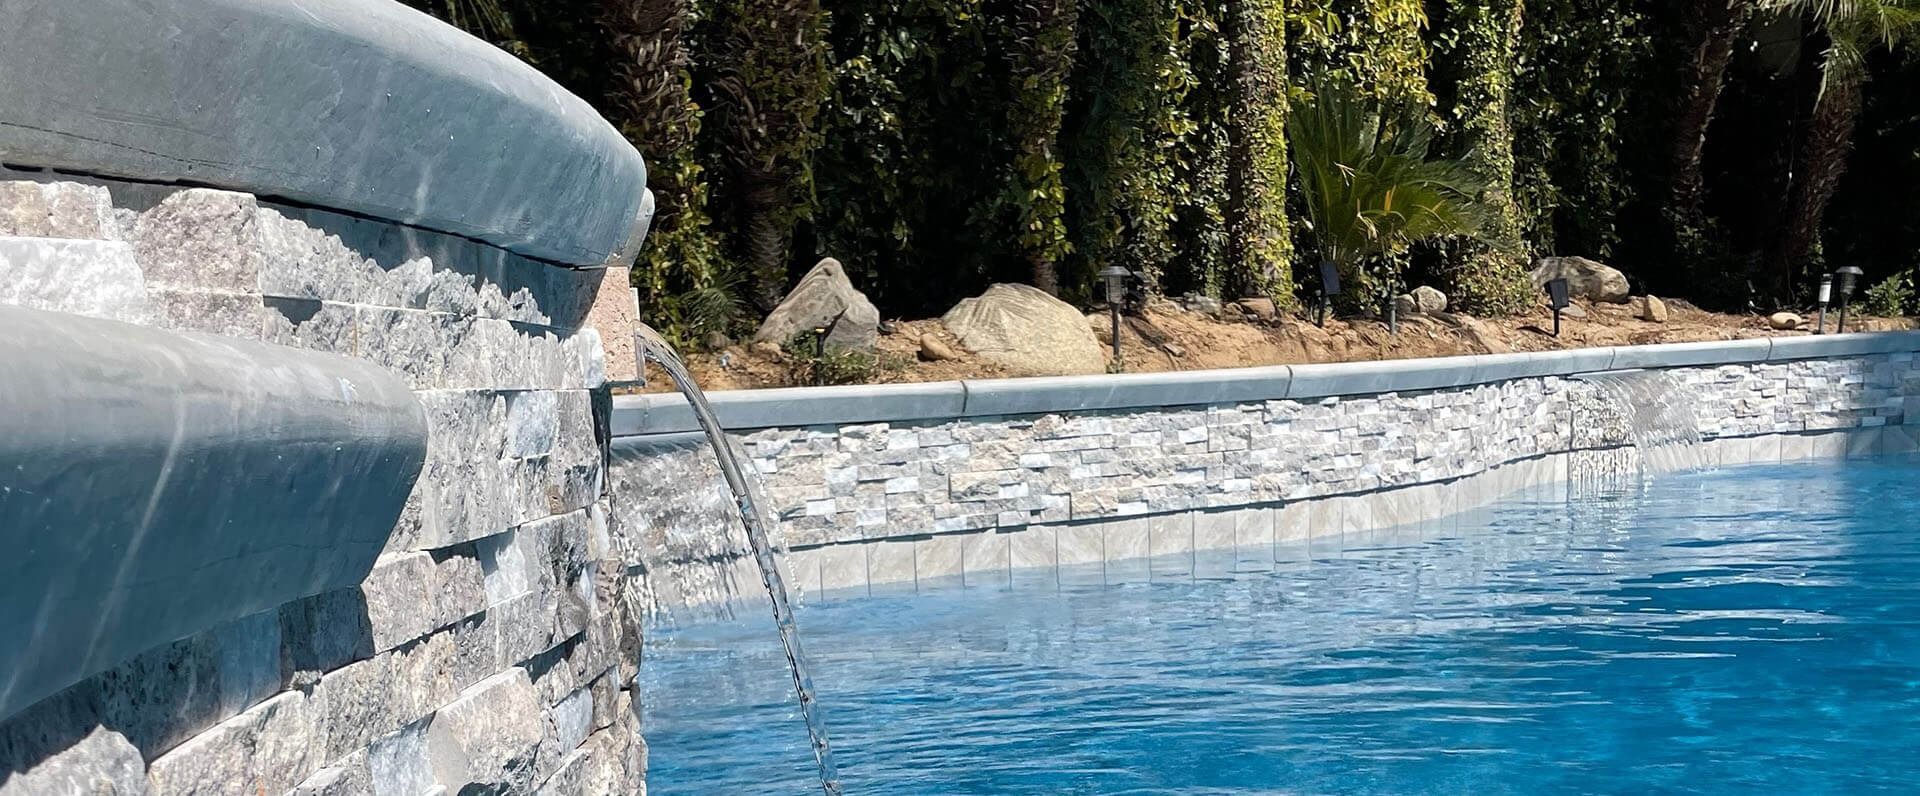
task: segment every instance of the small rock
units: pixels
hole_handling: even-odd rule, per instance
[[[1658,323],[1665,323],[1668,318],[1668,310],[1665,303],[1657,297],[1649,295],[1634,298],[1634,309],[1636,316],[1643,320]]]
[[[1571,304],[1562,310],[1563,317],[1568,318],[1585,319],[1589,317],[1589,313],[1583,308],[1576,304]]]
[[[1449,299],[1443,292],[1430,286],[1421,286],[1414,289],[1410,295],[1417,310],[1421,313],[1430,315],[1447,311]]]
[[[1235,304],[1245,313],[1261,321],[1271,321],[1277,317],[1277,309],[1273,299],[1264,297],[1249,297],[1237,300]]]
[[[1782,311],[1774,313],[1767,318],[1770,329],[1779,330],[1794,330],[1800,328],[1805,322],[1804,318],[1793,312]]]
[[[919,358],[925,361],[944,361],[957,359],[959,355],[948,346],[933,335],[925,335],[920,338]]]
[[[1617,269],[1584,257],[1543,257],[1536,261],[1530,276],[1536,289],[1543,289],[1550,280],[1557,278],[1568,279],[1570,296],[1592,301],[1619,304],[1628,303],[1630,290],[1626,276]]]
[[[753,354],[769,359],[778,360],[782,358],[782,352],[779,345],[771,341],[757,341],[750,344],[749,349]]]
[[[1213,297],[1195,293],[1187,293],[1181,300],[1182,305],[1190,311],[1210,317],[1219,318],[1222,308],[1221,302]]]
[[[710,332],[703,338],[703,348],[708,351],[720,351],[731,345],[732,341],[724,334],[717,331]]]
[[[898,324],[890,320],[883,320],[879,322],[877,329],[880,334],[890,335],[898,332]]]

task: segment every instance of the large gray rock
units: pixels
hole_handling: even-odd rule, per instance
[[[1027,374],[1096,374],[1106,371],[1106,356],[1085,317],[1072,306],[1036,288],[1019,284],[994,284],[978,297],[962,300],[941,319],[960,340],[962,344],[983,357],[1016,372]]]
[[[754,337],[755,341],[783,344],[797,335],[821,327],[833,326],[826,341],[831,346],[869,351],[876,347],[880,317],[878,311],[865,295],[855,288],[837,259],[824,258],[809,271],[766,319]]]
[[[1588,258],[1573,256],[1569,257],[1543,257],[1536,261],[1530,276],[1536,289],[1543,289],[1549,280],[1563,278],[1568,279],[1571,297],[1594,301],[1621,304],[1629,302],[1630,288],[1627,279],[1621,271]]]
[[[1414,289],[1410,294],[1414,302],[1416,310],[1421,313],[1430,315],[1445,312],[1448,306],[1449,299],[1443,292],[1430,286],[1421,286]]]

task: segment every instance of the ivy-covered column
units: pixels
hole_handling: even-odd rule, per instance
[[[1287,102],[1286,19],[1285,0],[1227,0],[1229,107],[1228,115],[1227,232],[1226,260],[1230,279],[1244,279],[1249,289],[1273,298],[1278,305],[1290,305],[1293,295],[1290,265],[1291,241],[1285,212],[1287,168],[1285,126]]]
[[[1069,120],[1069,189],[1078,259],[1088,273],[1116,263],[1136,272],[1154,289],[1162,288],[1162,276],[1173,276],[1175,284],[1190,284],[1187,273],[1167,273],[1185,264],[1172,228],[1178,200],[1175,154],[1180,137],[1191,127],[1180,105],[1194,85],[1182,35],[1182,9],[1177,1],[1090,0],[1080,18],[1080,48],[1073,80],[1076,92]]]
[[[1076,43],[1075,23],[1079,14],[1075,0],[1018,0],[1014,12],[1011,63],[1013,96],[1008,127],[1015,144],[1009,199],[1017,214],[1019,248],[1031,267],[1033,285],[1051,294],[1059,294],[1058,264],[1071,249],[1065,225],[1065,193],[1058,139],[1063,120]]]
[[[1454,138],[1471,168],[1484,180],[1487,187],[1480,198],[1492,218],[1492,236],[1518,245],[1521,225],[1513,195],[1515,165],[1510,102],[1523,17],[1521,0],[1449,0],[1445,40],[1453,55],[1458,73],[1454,102],[1449,114],[1458,128]],[[1532,293],[1521,254],[1478,243],[1465,243],[1452,250],[1447,270],[1453,304],[1464,310],[1486,314],[1508,314],[1523,309]]]

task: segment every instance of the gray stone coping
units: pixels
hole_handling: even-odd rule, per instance
[[[707,394],[725,427],[736,430],[1041,414],[1063,412],[1236,403],[1280,399],[1302,400],[1440,389],[1528,378],[1633,369],[1706,366],[1920,351],[1920,332],[1906,331],[1593,348],[1559,351],[1136,374],[973,380],[928,383],[727,391]],[[683,396],[676,393],[615,396],[612,427],[615,437],[688,432],[697,428]]]
[[[635,251],[651,213],[640,154],[586,103],[506,52],[390,0],[0,0],[0,74],[32,77],[0,80],[0,163],[138,180],[225,188],[471,237],[536,259],[593,266]]]
[[[393,530],[424,460],[427,440],[426,412],[397,374],[369,361],[214,335],[174,333],[114,321],[0,305],[0,511],[0,661],[0,719],[143,651],[303,597],[360,584]]]

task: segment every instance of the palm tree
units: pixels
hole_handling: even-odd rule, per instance
[[[707,81],[717,149],[726,167],[725,181],[739,236],[737,244],[748,275],[751,295],[761,310],[771,310],[783,296],[795,225],[811,211],[813,154],[820,140],[817,118],[831,88],[824,40],[826,19],[819,0],[720,0],[702,8],[710,14],[712,33],[706,66],[713,70]]]
[[[1286,120],[1289,143],[1314,244],[1322,260],[1333,262],[1353,289],[1346,294],[1372,299],[1398,284],[1401,258],[1414,242],[1448,236],[1460,236],[1510,250],[1514,241],[1505,236],[1484,201],[1485,183],[1461,160],[1429,157],[1434,130],[1422,104],[1404,102],[1381,106],[1362,98],[1348,85],[1317,86],[1312,99],[1298,107]]]
[[[1679,78],[1680,92],[1676,108],[1668,175],[1668,213],[1675,226],[1695,224],[1699,215],[1703,178],[1702,161],[1706,134],[1722,92],[1738,34],[1743,30],[1761,0],[1689,0],[1684,7],[1688,16],[1684,23],[1689,47]]]
[[[1920,36],[1920,0],[1771,0],[1772,7],[1787,13],[1807,14],[1822,28],[1830,44],[1822,57],[1822,84],[1798,152],[1781,233],[1767,260],[1777,297],[1790,299],[1809,253],[1813,251],[1823,214],[1844,171],[1855,125],[1861,110],[1863,88],[1868,76],[1864,58],[1877,47],[1896,48]]]

